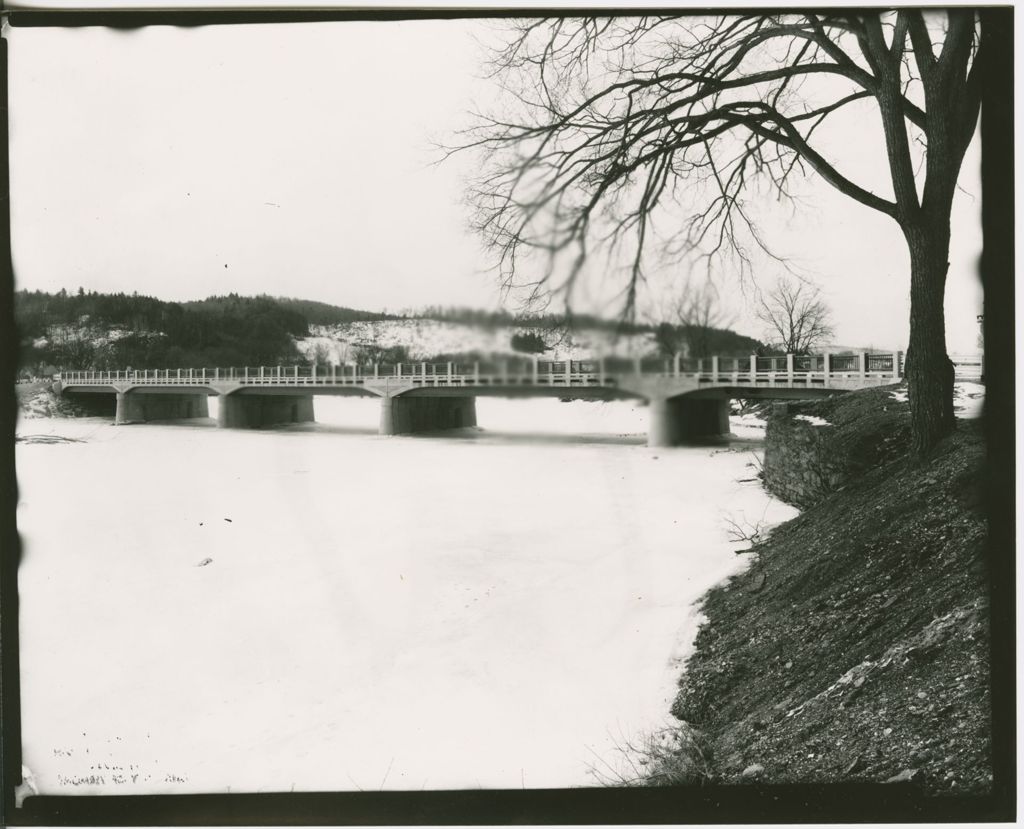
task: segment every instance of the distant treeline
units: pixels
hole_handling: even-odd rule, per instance
[[[165,367],[275,363],[301,360],[292,338],[307,335],[310,322],[301,308],[266,296],[244,297],[235,294],[187,303],[168,302],[136,294],[105,294],[80,290],[76,293],[16,292],[15,308],[21,346],[21,366],[29,372],[42,374],[63,368],[121,369],[127,366]],[[120,334],[107,338],[107,331],[116,331]]]
[[[564,314],[552,313],[531,314],[527,313],[514,314],[504,310],[487,311],[468,308],[431,306],[413,315],[417,317],[495,328],[518,326],[542,329],[561,330],[568,328],[617,332],[625,335],[649,332],[654,330],[652,325],[605,319],[586,314],[574,314],[568,317]]]
[[[363,311],[316,301],[291,298],[278,297],[274,300],[282,306],[300,313],[310,325],[320,325],[327,326],[355,322],[400,319],[404,316],[380,312]]]
[[[523,327],[557,332],[570,327],[633,334],[659,331],[653,325],[626,324],[582,314],[569,319],[559,314],[516,315],[508,312],[453,308],[431,308],[402,315],[357,310],[309,300],[263,296],[247,297],[234,294],[180,303],[137,294],[88,292],[80,288],[77,292],[16,291],[14,300],[19,337],[21,371],[28,375],[46,375],[64,369],[118,370],[130,366],[152,368],[300,364],[306,361],[295,346],[295,339],[310,335],[310,325],[332,326],[353,322],[404,319],[435,319],[483,327]],[[700,342],[721,355],[755,353],[762,344],[727,330],[702,329]],[[525,334],[516,348],[528,352],[543,350],[544,341],[535,343]]]
[[[429,307],[415,316],[494,328],[519,327],[557,332],[569,329],[605,331],[624,335],[652,333],[659,350],[667,355],[686,348],[693,357],[759,355],[769,352],[762,342],[727,329],[708,327],[630,322],[606,319],[586,314],[573,314],[570,318],[563,314],[513,314],[504,310],[489,311],[461,308]],[[528,353],[542,350],[524,341],[528,335],[521,335],[522,347],[513,342],[513,348]],[[547,341],[547,335],[539,336]]]

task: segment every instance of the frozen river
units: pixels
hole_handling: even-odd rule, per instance
[[[75,437],[83,442],[18,444],[19,526],[26,547],[19,577],[24,760],[40,791],[63,794],[553,787],[593,784],[591,770],[621,763],[618,747],[669,722],[668,709],[699,619],[693,604],[709,587],[745,566],[726,533],[725,517],[778,523],[796,512],[766,495],[754,479],[755,430],[720,447],[653,449],[644,446],[645,410],[631,404],[479,399],[480,432],[444,437],[377,437],[378,403],[369,399],[316,398],[317,424],[258,431],[218,430],[210,423],[115,427],[103,419],[22,421],[19,434]]]

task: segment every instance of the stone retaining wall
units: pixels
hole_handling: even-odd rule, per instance
[[[797,413],[791,404],[775,404],[769,414],[763,468],[763,477],[766,488],[779,498],[801,508],[810,507],[844,484],[850,471],[845,455],[837,451],[831,442],[835,427],[828,425],[818,425],[796,418],[796,414],[808,412],[803,405]]]

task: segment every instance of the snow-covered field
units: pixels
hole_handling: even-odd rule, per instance
[[[439,354],[464,353],[475,351],[497,355],[518,355],[510,343],[515,334],[538,334],[552,350],[545,353],[548,359],[589,359],[599,355],[641,356],[658,350],[652,333],[615,336],[612,332],[596,330],[577,330],[571,333],[560,333],[540,328],[521,326],[496,327],[490,328],[448,321],[428,319],[408,319],[355,322],[329,326],[311,326],[311,336],[296,339],[297,348],[306,358],[341,364],[354,360],[361,345],[370,344],[383,348],[406,346],[412,359],[428,359]]]
[[[741,437],[728,446],[654,450],[643,445],[645,410],[630,403],[478,400],[480,430],[447,437],[377,437],[377,403],[368,399],[316,398],[318,424],[262,431],[219,430],[208,424],[113,426],[103,419],[25,421],[21,434],[75,437],[76,443],[19,443],[19,525],[26,546],[19,578],[24,759],[42,793],[102,793],[551,787],[591,784],[590,770],[624,762],[616,748],[665,724],[680,667],[700,620],[693,603],[707,588],[745,566],[727,537],[724,518],[777,523],[796,511],[764,494],[749,463],[757,441]]]

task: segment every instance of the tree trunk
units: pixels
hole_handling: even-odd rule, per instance
[[[911,293],[910,338],[906,362],[912,429],[912,451],[919,458],[957,428],[953,407],[954,370],[946,349],[944,309],[945,284],[948,268],[949,228],[929,231],[915,228],[906,231],[911,260]]]

